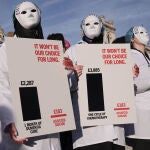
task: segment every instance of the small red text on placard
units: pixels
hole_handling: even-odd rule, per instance
[[[127,57],[127,53],[125,48],[110,48],[106,49],[102,49],[102,57],[104,64],[109,65],[114,64],[118,65],[116,64],[126,64]]]
[[[35,48],[34,53],[37,58],[37,61],[40,62],[44,63],[49,62],[53,63],[60,62],[60,52],[59,45],[51,44],[34,44],[34,50]]]

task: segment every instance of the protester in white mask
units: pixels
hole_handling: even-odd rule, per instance
[[[15,35],[18,37],[29,38],[43,39],[43,34],[41,24],[41,17],[39,8],[34,4],[30,2],[23,2],[16,7],[13,18],[15,31]]]
[[[83,34],[85,34],[87,38],[88,37],[90,39],[95,39],[93,38],[99,37],[99,36],[101,32],[102,24],[99,19],[99,18],[96,17],[98,16],[88,16],[87,18],[83,20],[82,24]]]
[[[7,150],[61,150],[59,136],[58,134],[44,135],[45,136],[34,137],[26,139],[18,139],[17,136],[17,130],[15,127],[13,115],[12,99],[9,82],[8,74],[7,57],[6,52],[5,45],[4,43],[0,50],[0,100],[1,98],[0,107],[0,119],[1,119],[4,132],[3,135],[2,143],[0,143],[0,149]],[[31,2],[25,1],[18,5],[15,10],[13,18],[14,22],[15,36],[19,38],[28,38],[43,39],[43,34],[41,26],[41,16],[39,8],[33,3]],[[10,133],[10,137],[8,133],[8,131]]]
[[[144,27],[140,26],[134,26],[127,32],[125,38],[126,42],[127,42],[131,43],[131,57],[132,55],[133,67],[135,64],[139,68],[138,75],[136,69],[134,72],[134,83],[136,86],[136,101],[137,119],[137,123],[134,124],[134,127],[135,133],[131,135],[127,138],[127,144],[133,147],[133,150],[149,150],[150,148],[150,127],[149,129],[150,123],[150,57],[148,53],[146,51],[146,47],[148,44],[149,40],[149,36],[147,31]]]
[[[95,15],[89,15],[89,16],[82,20],[81,24],[81,28],[83,36],[82,40],[87,42],[88,43],[103,43],[103,30],[102,23],[99,18]]]
[[[75,55],[76,49],[76,45],[81,44],[92,44],[102,44],[103,42],[103,30],[102,23],[99,18],[98,16],[92,14],[84,18],[82,22],[81,23],[82,36],[82,40],[80,41],[76,44],[72,46],[65,52],[65,56],[72,60],[74,67],[73,65],[74,70],[75,71],[70,74],[70,85],[72,100],[75,117],[76,125],[77,130],[72,131],[73,143],[73,148],[76,150],[124,150],[124,146],[121,146],[114,144],[114,140],[117,139],[117,136],[113,125],[107,125],[87,127],[82,127],[80,123],[80,119],[78,102],[78,93],[77,95],[78,87],[78,77],[79,79],[82,74],[83,65],[78,64],[78,60],[77,60]],[[79,99],[81,102],[82,100]]]
[[[144,46],[148,45],[149,40],[149,36],[147,31],[144,27],[140,26],[136,27],[134,27],[133,30],[134,35],[139,41],[140,42],[144,45],[146,45]]]
[[[20,4],[22,5],[18,5],[15,11],[15,16],[20,24],[26,29],[31,29],[37,26],[40,22],[40,10],[33,4],[29,2],[25,2],[25,3]]]

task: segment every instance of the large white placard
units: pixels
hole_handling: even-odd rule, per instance
[[[136,117],[135,102],[133,80],[132,67],[130,55],[130,49],[129,44],[94,44],[90,45],[85,44],[79,45],[79,43],[76,47],[75,56],[77,60],[77,65],[83,65],[83,74],[79,78],[79,102],[80,114],[81,122],[82,126],[105,125],[106,124],[116,124],[131,123],[136,122]]]
[[[13,38],[6,38],[6,46],[8,58],[8,62],[10,82],[12,93],[14,105],[16,124],[19,135],[21,138],[25,137],[29,137],[47,134],[54,133],[62,131],[75,129],[75,125],[69,88],[67,76],[66,72],[62,63],[62,56],[63,50],[62,45],[60,41],[56,41],[35,39]]]

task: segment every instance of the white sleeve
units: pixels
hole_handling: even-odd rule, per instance
[[[137,93],[139,93],[143,92],[147,90],[150,90],[150,67],[148,67],[148,64],[143,56],[137,53],[132,53],[132,58],[133,64],[137,64],[137,65],[139,68],[139,73],[138,77],[134,79],[134,83],[136,84],[137,88]]]
[[[8,74],[8,70],[7,61],[5,45],[4,45],[0,47],[0,120],[2,123],[3,128],[5,129],[10,123],[14,122],[13,115],[13,109],[11,97],[11,93],[9,83]]]
[[[140,72],[139,70],[139,75],[137,78],[136,77],[134,81],[137,87],[137,93],[140,93],[145,91],[150,90],[150,67],[145,66],[139,67]]]
[[[70,88],[70,91],[76,91],[78,88],[78,79],[77,75],[73,72],[70,72],[68,75],[69,84]],[[67,50],[64,55],[66,56],[64,57],[67,57],[72,60],[74,66],[75,65],[77,64],[77,60],[75,56],[75,46],[72,46],[68,49]]]
[[[75,65],[77,64],[77,60],[75,56],[77,56],[75,54],[76,48],[74,47],[77,45],[73,45],[75,46],[71,46],[69,49],[67,49],[64,55],[72,60],[74,66]]]

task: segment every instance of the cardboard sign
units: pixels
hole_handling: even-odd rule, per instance
[[[130,55],[130,51],[129,44],[103,44],[99,45],[95,44],[89,45],[91,44],[78,44],[76,47],[75,56],[77,60],[77,65],[83,65],[83,72],[79,79],[79,102],[80,114],[81,122],[82,126],[105,125],[106,124],[115,124],[132,123],[136,121],[135,102],[133,80],[132,67]]]
[[[75,125],[69,88],[67,74],[62,63],[63,56],[62,58],[63,49],[62,45],[60,41],[43,40],[35,39],[11,38],[6,38],[6,47],[8,58],[8,66],[10,82],[12,93],[15,111],[16,126],[19,134],[19,138],[30,137],[48,134],[63,131],[75,129]]]

